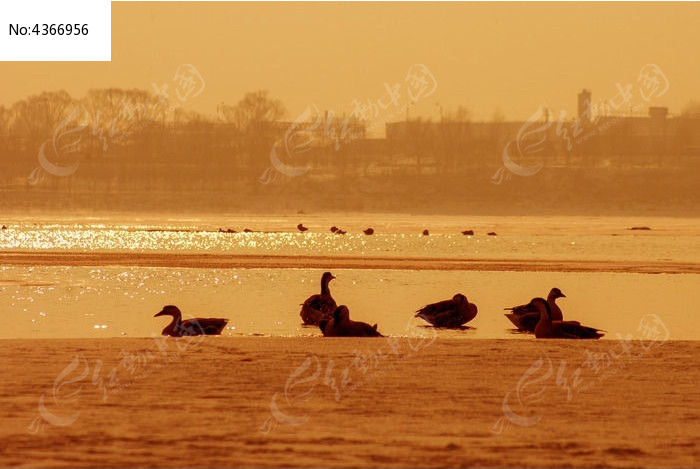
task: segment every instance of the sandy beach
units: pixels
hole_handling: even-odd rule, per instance
[[[668,467],[697,466],[700,461],[698,342],[629,342],[626,348],[619,342],[558,341],[454,340],[435,338],[428,331],[423,337],[384,339],[260,338],[57,340],[0,340],[0,361],[4,378],[0,385],[1,433],[0,466],[60,467],[331,466],[337,467],[374,466],[558,466]]]

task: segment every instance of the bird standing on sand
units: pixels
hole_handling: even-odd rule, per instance
[[[307,226],[306,228],[302,223],[300,223],[297,225],[297,229],[301,232],[304,232],[308,230]]]
[[[220,335],[222,331],[228,322],[228,319],[218,318],[198,318],[182,321],[181,312],[175,305],[167,305],[158,313],[153,317],[164,316],[173,316],[173,319],[170,324],[163,329],[162,335],[175,337],[207,335]]]
[[[472,230],[465,230],[461,232],[461,233],[466,236],[470,236],[474,235],[474,231]]]
[[[536,338],[554,338],[577,339],[598,339],[603,336],[602,331],[591,327],[584,326],[575,322],[553,321],[551,316],[552,314],[550,307],[545,299],[541,298],[533,298],[530,303],[538,310],[540,317],[534,331]]]
[[[459,328],[476,317],[478,309],[476,305],[469,302],[463,294],[457,293],[452,299],[442,301],[427,305],[417,311],[416,316],[436,327],[449,328]]]
[[[324,272],[321,278],[321,293],[309,297],[302,305],[300,315],[304,324],[311,325],[318,325],[321,319],[330,317],[336,308],[336,303],[330,293],[329,284],[335,277],[329,272]]]
[[[526,304],[507,308],[504,308],[513,312],[504,315],[521,331],[530,332],[534,332],[535,327],[540,317],[539,311],[535,305],[530,303]],[[559,288],[554,287],[550,291],[547,297],[547,302],[550,308],[552,320],[557,321],[563,321],[563,314],[560,308],[556,303],[556,299],[566,297]]]
[[[322,321],[319,325],[323,333],[324,337],[383,337],[383,335],[377,331],[377,325],[371,326],[367,323],[351,320],[349,316],[349,309],[344,304],[335,309],[332,316],[329,320]]]
[[[422,233],[423,236],[429,236],[430,234],[429,230],[428,229],[424,229]]]
[[[374,229],[370,227],[366,228],[368,229],[363,230],[363,233],[366,235],[373,235],[374,233]]]
[[[336,226],[332,226],[330,229],[330,231],[334,233],[338,231],[338,228]]]

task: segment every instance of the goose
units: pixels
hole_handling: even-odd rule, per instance
[[[377,331],[377,324],[372,325],[362,322],[350,320],[348,307],[344,305],[340,305],[334,311],[332,317],[326,321],[323,321],[321,330],[322,330],[324,337],[383,337],[383,335]]]
[[[427,305],[417,311],[414,317],[418,317],[436,327],[451,328],[459,328],[476,317],[478,309],[476,305],[469,302],[464,294],[458,293],[451,299],[442,301]]]
[[[536,325],[539,319],[539,313],[537,309],[531,302],[527,304],[506,308],[505,309],[513,312],[504,315],[521,331],[533,332]],[[552,320],[557,321],[563,321],[563,315],[561,309],[556,303],[556,299],[566,297],[559,288],[554,287],[550,291],[547,297],[547,302],[550,308]]]
[[[537,297],[531,300],[531,304],[539,311],[540,317],[535,328],[535,338],[554,338],[577,339],[598,339],[604,336],[603,331],[590,327],[584,326],[579,323],[559,321],[553,321],[551,317],[551,310],[549,305],[545,299]]]
[[[540,318],[540,314],[537,309],[531,302],[525,305],[513,306],[504,309],[508,311],[512,311],[512,313],[507,313],[506,316],[519,330],[526,332],[533,332]],[[553,287],[547,296],[547,303],[552,313],[552,321],[563,321],[564,317],[559,306],[556,302],[558,298],[567,298],[560,289]]]
[[[302,223],[300,223],[297,225],[297,229],[301,232],[304,232],[308,230],[307,226],[306,228]]]
[[[331,315],[336,308],[336,303],[331,295],[329,287],[329,282],[336,278],[329,272],[324,272],[321,278],[321,293],[309,297],[302,305],[300,315],[305,325],[318,325],[320,320]]]
[[[165,316],[173,316],[172,322],[162,330],[162,335],[175,337],[207,335],[220,335],[222,331],[228,322],[228,319],[218,318],[196,318],[182,321],[182,314],[178,307],[172,305],[168,305],[163,307],[161,311],[154,315],[154,317]]]
[[[340,229],[335,226],[332,226],[330,229],[330,231],[334,233],[338,231]]]
[[[374,233],[374,229],[370,227],[366,228],[368,229],[363,230],[363,233],[366,235],[373,235]]]
[[[474,235],[474,231],[472,230],[465,230],[461,232],[461,233],[466,236],[472,236]]]
[[[424,229],[422,233],[423,236],[429,236],[430,234],[429,230],[428,229]]]

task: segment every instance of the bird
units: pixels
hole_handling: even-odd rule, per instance
[[[497,233],[495,232],[488,232],[487,235],[490,236],[497,236]]]
[[[248,233],[250,233],[254,231],[248,228],[244,228],[243,232]]]
[[[304,232],[308,230],[308,228],[302,225],[304,224],[300,223],[297,225],[297,229],[301,232]]]
[[[467,297],[460,293],[456,293],[452,299],[442,301],[427,305],[417,311],[414,317],[418,317],[436,327],[451,328],[459,328],[476,317],[478,309],[476,305],[469,302]]]
[[[320,294],[316,294],[309,297],[302,305],[300,315],[305,325],[318,325],[320,320],[331,315],[337,307],[336,303],[330,292],[329,285],[330,281],[336,278],[329,272],[324,272],[321,278],[321,290]]]
[[[465,230],[461,232],[461,233],[466,236],[470,236],[474,235],[474,231],[472,230]]]
[[[336,226],[332,226],[330,229],[330,231],[334,233],[338,231],[338,228]]]
[[[343,235],[347,233],[346,231],[339,229],[334,232],[339,235]]]
[[[595,328],[584,326],[578,323],[562,321],[553,321],[551,317],[552,312],[546,300],[538,297],[531,300],[531,304],[539,311],[540,317],[535,328],[535,337],[539,339],[544,338],[584,339],[598,339],[604,336],[603,331]]]
[[[162,330],[162,335],[175,337],[207,335],[220,335],[222,331],[228,322],[228,319],[218,318],[196,318],[182,321],[181,312],[177,306],[172,305],[168,305],[163,307],[161,311],[154,315],[154,317],[163,316],[172,316],[173,320]]]
[[[428,229],[424,229],[422,233],[423,236],[429,236],[430,233]]]
[[[507,308],[504,308],[513,312],[504,315],[520,330],[527,332],[534,332],[535,327],[539,319],[539,310],[531,303]],[[547,301],[551,311],[552,320],[559,321],[563,321],[563,315],[561,309],[556,303],[556,299],[566,297],[559,288],[554,287],[550,291],[547,297]]]
[[[368,229],[363,230],[363,233],[366,235],[373,235],[374,233],[374,229],[370,227],[366,228]]]
[[[384,337],[381,333],[377,331],[377,324],[372,325],[362,322],[350,320],[348,307],[344,305],[340,305],[334,311],[332,317],[328,320],[323,322],[323,328],[320,324],[324,337]]]

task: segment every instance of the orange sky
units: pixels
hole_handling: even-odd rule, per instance
[[[1,82],[0,103],[7,105],[25,96],[45,90],[64,89],[78,98],[89,88],[103,87],[150,88],[152,83],[170,83],[179,64],[190,63],[198,69],[207,84],[202,94],[184,103],[187,108],[214,114],[218,102],[235,103],[245,92],[264,88],[283,100],[292,119],[311,104],[338,112],[351,111],[353,99],[375,102],[386,94],[384,83],[405,85],[404,79],[411,64],[420,63],[427,65],[439,85],[435,93],[419,102],[410,113],[439,118],[439,106],[446,110],[464,104],[475,119],[489,119],[497,108],[510,118],[527,118],[545,102],[553,109],[575,113],[577,91],[584,87],[593,88],[594,100],[613,97],[617,92],[616,83],[635,83],[643,64],[657,63],[671,83],[668,92],[651,104],[668,106],[676,113],[689,99],[700,99],[698,48],[700,41],[700,6],[696,3],[439,3],[250,3],[114,2],[112,8],[112,63],[0,63]],[[404,117],[398,111],[392,121]]]

